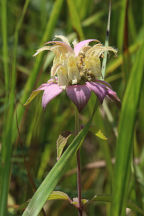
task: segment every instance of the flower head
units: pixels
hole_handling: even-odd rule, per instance
[[[50,101],[65,89],[68,96],[78,108],[80,112],[87,103],[90,97],[92,90],[96,94],[101,103],[106,96],[114,100],[120,101],[116,94],[111,88],[109,84],[105,82],[98,79],[101,75],[101,63],[100,59],[105,51],[111,51],[115,53],[118,52],[113,48],[108,46],[104,46],[95,39],[90,39],[82,41],[78,43],[74,42],[73,43],[74,48],[71,47],[66,37],[58,35],[60,36],[55,36],[63,41],[51,41],[46,43],[44,47],[38,49],[34,56],[45,50],[49,50],[54,52],[55,56],[53,61],[53,65],[51,69],[51,79],[46,83],[42,84],[39,88],[32,92],[31,96],[27,101],[25,105],[27,105],[40,91],[44,91],[42,99],[42,106],[45,108]],[[88,45],[91,41],[97,43],[93,46]]]

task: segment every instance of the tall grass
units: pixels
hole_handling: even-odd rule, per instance
[[[144,194],[143,186],[144,176],[143,172],[144,150],[142,143],[144,139],[143,130],[144,123],[143,100],[143,87],[144,31],[144,24],[143,20],[144,8],[144,1],[112,1],[111,21],[108,26],[111,26],[109,38],[106,39],[106,43],[118,49],[117,57],[107,55],[102,68],[103,77],[110,83],[121,99],[122,105],[121,109],[111,102],[106,102],[96,110],[93,121],[89,121],[95,102],[94,94],[80,117],[84,128],[75,139],[71,138],[60,160],[56,163],[56,142],[60,133],[74,130],[74,113],[72,103],[62,94],[51,102],[44,112],[41,107],[41,96],[35,99],[27,109],[23,106],[32,90],[40,84],[47,81],[49,77],[49,73],[53,56],[50,54],[46,55],[40,54],[37,58],[32,57],[36,49],[42,46],[46,42],[53,39],[55,34],[62,34],[67,36],[71,41],[75,39],[81,40],[91,38],[95,38],[105,43],[105,33],[107,28],[108,2],[104,1],[80,0],[33,1],[25,0],[24,4],[20,1],[10,1],[2,0],[1,5],[1,36],[0,41],[1,51],[0,64],[1,74],[0,84],[1,104],[0,113],[1,117],[0,124],[2,131],[0,142],[0,215],[4,216],[11,215],[62,215],[76,215],[76,209],[67,201],[59,201],[56,195],[53,201],[46,201],[53,190],[62,191],[72,199],[78,195],[75,189],[76,177],[74,169],[76,165],[73,156],[84,137],[82,156],[82,185],[83,189],[82,197],[89,200],[85,206],[87,215],[97,215],[120,216],[133,214],[138,215],[143,215],[144,209]],[[45,211],[39,212],[45,204]],[[37,189],[36,193],[33,188]]]

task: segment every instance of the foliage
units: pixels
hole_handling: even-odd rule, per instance
[[[95,99],[93,94],[88,104],[80,116],[83,128],[78,136],[74,140],[73,135],[67,137],[62,144],[59,155],[57,155],[57,139],[65,130],[73,134],[74,128],[74,109],[73,105],[64,93],[49,103],[44,112],[41,106],[41,95],[37,96],[27,108],[23,106],[32,90],[48,79],[53,56],[49,52],[45,57],[42,53],[37,57],[32,57],[36,50],[46,42],[53,39],[56,34],[68,35],[69,41],[95,38],[105,43],[109,5],[108,1],[80,0],[52,0],[48,1],[44,0],[21,1],[15,0],[9,1],[1,0],[1,31],[0,44],[1,48],[0,67],[1,72],[0,87],[1,98],[0,119],[1,134],[0,147],[0,215],[4,216],[11,215],[65,215],[76,215],[77,211],[75,207],[77,194],[76,190],[75,153],[78,147],[82,145],[81,155],[82,171],[82,197],[87,215],[105,215],[110,216],[143,215],[144,209],[144,175],[143,171],[144,153],[144,148],[142,144],[144,139],[144,99],[143,75],[144,67],[143,61],[144,57],[144,1],[130,1],[126,0],[112,1],[112,6],[110,30],[109,45],[118,49],[117,57],[112,57],[108,55],[105,79],[118,94],[122,102],[122,108],[113,103],[106,101],[102,106],[100,105],[91,119],[91,115],[94,109]],[[30,213],[23,213],[27,206],[31,207]],[[46,200],[45,208],[41,210]],[[56,156],[61,157],[58,161]],[[41,200],[37,200],[40,195]],[[35,198],[37,202],[33,204]]]

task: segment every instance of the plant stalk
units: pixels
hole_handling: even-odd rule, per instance
[[[78,198],[78,206],[79,216],[82,216],[82,209],[81,194],[81,175],[80,160],[80,149],[78,149],[77,154],[77,184]]]
[[[81,194],[81,173],[80,158],[80,149],[78,149],[76,157],[77,157],[77,184],[78,200],[78,210],[79,216],[82,216],[82,209]],[[75,135],[77,135],[80,130],[80,124],[79,117],[79,113],[76,107],[75,110]]]

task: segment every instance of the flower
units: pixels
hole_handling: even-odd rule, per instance
[[[73,44],[74,48],[71,47],[69,42],[66,37],[60,35],[56,37],[61,39],[63,41],[51,41],[46,43],[45,46],[37,50],[37,52],[33,55],[35,56],[41,52],[47,50],[53,51],[55,55],[53,62],[53,65],[51,69],[51,78],[48,82],[43,84],[37,89],[33,91],[31,95],[25,104],[25,105],[29,104],[36,95],[42,91],[44,91],[42,98],[42,105],[44,109],[48,103],[54,98],[62,92],[65,91],[69,97],[77,107],[80,112],[85,106],[90,98],[91,92],[95,93],[101,103],[102,103],[105,97],[108,97],[113,100],[120,101],[116,93],[112,90],[110,85],[106,82],[98,79],[101,75],[101,63],[100,59],[105,51],[111,51],[115,53],[117,52],[115,49],[109,46],[104,46],[95,39],[90,39],[82,41],[77,44],[74,40]],[[93,47],[89,45],[90,42],[97,42]]]

